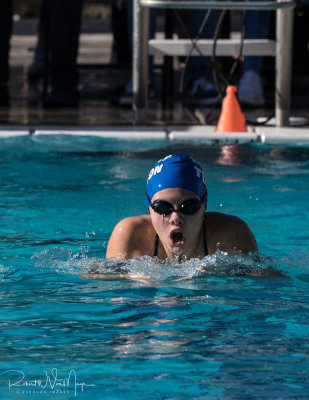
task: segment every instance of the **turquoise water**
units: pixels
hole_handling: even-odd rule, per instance
[[[308,399],[309,319],[309,254],[308,247],[309,149],[251,144],[235,146],[207,146],[200,143],[172,143],[167,140],[145,141],[58,136],[38,136],[2,139],[0,149],[1,176],[0,207],[1,224],[0,361],[0,399],[148,399]],[[203,276],[197,270],[197,259],[180,265],[158,266],[149,257],[120,264],[104,260],[107,242],[114,225],[122,217],[146,212],[145,179],[153,163],[164,155],[179,151],[188,152],[205,167],[209,193],[209,210],[232,213],[246,220],[256,236],[260,254],[228,256],[218,253],[203,260],[207,270]],[[104,272],[122,269],[147,275],[149,279],[97,281],[81,279],[79,275],[94,266]],[[271,268],[281,271],[286,277],[257,277],[248,275],[245,266],[253,266],[253,271],[263,271]]]

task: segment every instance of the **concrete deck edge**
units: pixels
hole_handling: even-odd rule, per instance
[[[258,142],[274,144],[309,145],[309,127],[285,127],[281,128],[275,127],[264,127],[248,128],[248,132],[232,133],[216,133],[214,126],[171,126],[166,127],[154,126],[109,126],[87,127],[71,127],[63,126],[30,128],[13,126],[0,126],[0,138],[7,138],[16,136],[35,135],[55,135],[59,134],[85,136],[95,136],[104,138],[143,139],[161,139],[168,138],[172,141],[195,141],[207,143],[220,143],[224,144],[229,143],[237,143]]]

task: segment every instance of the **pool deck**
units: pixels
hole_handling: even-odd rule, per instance
[[[25,127],[12,126],[8,127],[0,126],[0,138],[4,138],[16,136],[53,135],[60,134],[82,136],[93,136],[105,138],[140,139],[149,139],[153,140],[162,139],[168,139],[172,142],[178,142],[194,141],[197,143],[202,142],[206,144],[219,144],[223,145],[247,143],[252,142],[274,144],[300,146],[309,146],[309,127],[299,127],[295,128],[291,127],[278,128],[274,127],[258,127],[253,130],[249,127],[248,132],[220,133],[215,133],[215,126],[187,126],[168,126],[162,127],[140,126],[118,126],[84,127],[72,127],[64,126],[44,127],[33,130],[30,130]]]
[[[205,117],[210,111],[209,107],[201,106],[189,107],[184,105],[177,89],[178,70],[174,73],[175,89],[171,106],[162,108],[162,93],[157,93],[157,100],[149,106],[149,123],[145,126],[133,125],[134,115],[131,107],[120,107],[118,102],[122,88],[130,78],[130,68],[119,68],[110,66],[112,38],[108,24],[96,21],[84,23],[80,43],[78,62],[80,66],[80,103],[78,108],[49,109],[42,107],[39,98],[33,102],[34,90],[27,81],[27,71],[33,56],[33,49],[36,43],[36,20],[17,21],[14,26],[14,34],[11,41],[10,63],[11,67],[10,94],[11,99],[9,107],[0,107],[0,137],[6,137],[20,135],[66,134],[75,135],[92,135],[104,137],[137,138],[168,138],[173,141],[182,140],[196,140],[211,143],[240,143],[253,141],[271,143],[286,143],[298,145],[309,144],[309,73],[292,77],[291,119],[289,127],[277,128],[272,120],[266,125],[253,126],[249,124],[247,133],[230,133],[224,134],[214,133],[220,110],[220,105],[211,109],[211,121],[208,125]],[[274,113],[274,89],[266,85],[265,92],[266,104],[264,108],[242,109],[248,120],[267,119]],[[156,76],[158,92],[162,91],[162,71],[157,67]],[[162,59],[154,60],[158,65],[162,64]]]

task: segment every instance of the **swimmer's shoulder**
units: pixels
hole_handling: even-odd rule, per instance
[[[254,251],[258,251],[257,243],[253,234],[247,223],[237,216],[218,212],[205,212],[205,221],[207,238],[208,248],[211,255],[218,249],[230,252],[230,251],[239,250],[245,253],[248,253]]]
[[[143,255],[151,255],[155,233],[149,215],[139,215],[137,216],[127,217],[118,222],[113,231],[108,244],[106,256],[107,258],[114,257],[112,258],[125,259],[132,258]]]
[[[211,225],[216,225],[219,223],[223,223],[231,225],[239,224],[241,225],[246,224],[242,219],[236,216],[229,214],[218,212],[205,212],[205,222],[206,222]]]
[[[128,217],[123,219],[118,222],[113,231],[118,231],[123,233],[121,234],[126,234],[139,233],[149,229],[150,226],[152,226],[150,215],[136,215],[138,216],[134,216]]]

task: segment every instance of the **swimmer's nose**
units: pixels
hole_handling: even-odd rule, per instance
[[[179,212],[176,210],[177,211],[173,211],[170,215],[170,222],[175,225],[182,225],[183,223],[183,217],[181,212]]]

